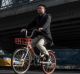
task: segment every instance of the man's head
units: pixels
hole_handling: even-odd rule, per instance
[[[46,12],[46,6],[42,4],[41,4],[39,5],[38,5],[37,9],[37,13],[41,15],[45,14]]]

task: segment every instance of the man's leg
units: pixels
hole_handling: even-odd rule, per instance
[[[45,45],[45,39],[43,38],[41,39],[37,42],[36,47],[46,55],[50,56],[49,55],[49,54],[47,50],[44,45]]]

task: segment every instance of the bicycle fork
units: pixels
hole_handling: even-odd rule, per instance
[[[20,61],[22,64],[22,66],[24,66],[24,62],[26,59],[27,54],[28,56],[29,50],[27,50],[29,48],[25,48],[26,52],[27,51],[25,55],[25,53],[22,54]]]

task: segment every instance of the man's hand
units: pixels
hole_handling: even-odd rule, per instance
[[[39,28],[38,30],[40,33],[43,29],[44,28]]]

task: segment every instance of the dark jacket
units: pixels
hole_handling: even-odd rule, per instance
[[[37,33],[33,36],[41,35],[45,37],[49,42],[52,42],[52,38],[50,30],[51,18],[52,17],[48,14],[45,14],[41,16],[39,14],[29,25],[32,29],[33,27],[39,29],[37,28],[42,28],[44,29],[40,32],[35,32]],[[32,24],[32,25],[31,26],[31,24]]]

